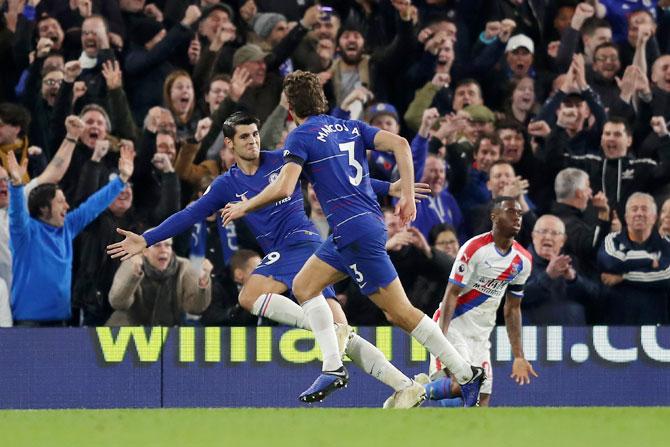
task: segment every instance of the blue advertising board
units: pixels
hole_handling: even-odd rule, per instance
[[[309,331],[281,327],[235,328],[151,328],[0,329],[0,408],[221,407],[284,407],[301,406],[296,396],[310,385],[320,370],[320,353]],[[491,355],[494,377],[492,404],[498,406],[643,406],[670,405],[670,327],[524,327],[524,352],[540,376],[521,388],[511,380],[511,351],[504,327],[496,328],[492,335]],[[401,330],[388,327],[361,327],[358,333],[379,347],[395,365],[409,376],[427,371],[428,353]],[[379,407],[392,391],[347,361],[352,381],[347,389],[336,393],[321,405],[327,407]]]

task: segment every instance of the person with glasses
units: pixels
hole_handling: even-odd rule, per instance
[[[620,76],[622,66],[619,54],[619,49],[614,43],[606,42],[595,48],[593,58],[593,62],[591,69],[587,69],[587,82],[599,96],[605,107],[612,107],[616,104],[621,92],[615,77]]]
[[[522,303],[523,323],[529,325],[572,325],[577,326],[586,324],[586,310],[592,299],[598,296],[598,286],[577,272],[570,256],[562,252],[567,236],[564,223],[555,215],[545,214],[538,219],[532,232],[532,242],[529,251],[533,257],[533,269],[525,288],[524,299]]]

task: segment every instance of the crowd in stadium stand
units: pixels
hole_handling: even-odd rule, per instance
[[[107,255],[106,246],[122,239],[117,227],[143,233],[203,194],[211,182],[235,162],[221,131],[225,119],[237,110],[259,117],[262,149],[279,149],[294,126],[282,89],[282,78],[296,69],[317,72],[335,117],[360,120],[407,138],[411,145],[416,181],[430,184],[430,197],[417,204],[417,219],[410,228],[401,228],[391,199],[379,197],[389,235],[386,247],[412,303],[430,316],[439,307],[459,245],[474,235],[491,230],[490,205],[497,196],[517,197],[524,214],[518,241],[530,250],[534,264],[522,304],[524,323],[537,325],[670,324],[670,35],[670,0],[331,0],[227,0],[0,0],[0,273],[0,326],[189,325],[245,325],[272,324],[247,312],[237,302],[239,290],[265,255],[242,220],[223,227],[219,216],[214,215],[180,236],[149,247],[144,254],[122,262]],[[362,294],[354,281],[334,285],[350,325],[388,325],[383,313]],[[392,155],[369,150],[370,177],[392,182],[399,177]],[[330,230],[312,188],[304,183],[306,212],[325,238]]]

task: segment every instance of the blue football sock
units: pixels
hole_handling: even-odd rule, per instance
[[[452,396],[451,389],[451,378],[447,377],[443,377],[425,385],[426,392],[428,399],[433,400],[439,400],[453,397]]]
[[[442,399],[437,401],[438,406],[443,407],[463,407],[464,403],[463,399],[460,397],[454,397],[456,398],[452,398]]]

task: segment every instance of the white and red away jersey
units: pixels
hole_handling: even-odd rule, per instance
[[[459,296],[449,329],[454,328],[463,335],[478,340],[487,340],[495,324],[496,312],[506,291],[520,298],[523,298],[523,286],[530,274],[532,266],[532,255],[516,241],[507,253],[501,253],[494,244],[493,235],[489,232],[474,237],[466,242],[459,251],[448,281],[464,288]]]

